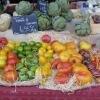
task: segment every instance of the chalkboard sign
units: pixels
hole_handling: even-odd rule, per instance
[[[47,14],[47,10],[48,2],[44,0],[39,0],[38,3],[38,8],[42,13]]]
[[[12,25],[13,33],[16,34],[25,34],[34,32],[38,31],[37,18],[35,14],[31,14],[33,15],[21,16],[14,16],[12,19]]]

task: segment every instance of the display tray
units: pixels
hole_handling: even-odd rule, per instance
[[[40,37],[45,34],[49,34],[50,36],[56,40],[63,41],[61,42],[68,41],[73,41],[77,42],[81,40],[86,40],[92,43],[96,44],[97,48],[100,49],[100,36],[99,34],[95,35],[90,35],[86,37],[78,37],[74,34],[72,34],[68,31],[58,32],[53,31],[49,31],[41,32],[41,31],[36,33],[26,34],[14,35],[12,32],[12,30],[9,30],[3,33],[0,33],[0,37],[4,36],[8,38],[9,39],[16,41],[32,41],[32,40],[36,41],[40,41]],[[9,84],[5,82],[1,81],[0,80],[0,85],[3,85],[1,86],[0,87],[0,92],[1,90],[0,95],[2,93],[3,94],[8,93],[8,90],[10,90],[10,96],[13,92],[14,93],[17,95],[20,95],[20,89],[21,91],[21,92],[24,96],[24,92],[25,94],[28,93],[29,93],[29,95],[33,93],[37,94],[36,95],[38,94],[39,96],[38,92],[40,91],[40,95],[43,91],[43,94],[47,93],[48,95],[52,93],[50,92],[53,92],[53,91],[50,90],[48,93],[48,90],[40,89],[40,90],[36,88],[34,88],[34,80],[29,80],[31,81],[23,82],[17,82],[13,84]],[[87,88],[87,87],[89,88],[85,90],[87,91],[88,90],[92,89],[91,90],[93,89],[90,87],[94,86],[93,87],[97,86],[97,84],[89,84],[91,85],[87,85],[82,87],[77,87],[72,90],[78,90],[83,89],[82,91],[85,91],[83,88]],[[56,94],[55,89],[54,91],[55,96]],[[57,96],[59,93],[60,92],[57,92]],[[4,86],[9,86],[7,87],[2,87]],[[28,87],[24,87],[25,86],[29,86]],[[15,87],[18,86],[20,87]],[[61,91],[60,93],[62,94]],[[20,86],[24,86],[22,87]],[[66,92],[68,92],[67,90]],[[73,93],[72,91],[71,93]],[[17,92],[18,94],[16,94]],[[2,100],[4,100],[3,98]],[[8,98],[7,100],[9,100]],[[57,100],[59,100],[58,98]],[[63,98],[62,100],[64,100]],[[12,86],[14,87],[11,87]],[[99,89],[99,86],[98,87]],[[94,89],[93,90],[94,92]]]

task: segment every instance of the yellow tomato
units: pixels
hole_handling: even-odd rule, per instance
[[[15,45],[16,44],[12,41],[9,41],[7,45],[9,48],[14,49]]]
[[[6,48],[5,46],[3,50],[7,52],[9,52],[11,49],[10,48],[6,46]]]
[[[0,60],[5,60],[6,61],[7,60],[7,56],[3,55],[1,57],[0,55]]]
[[[44,55],[46,58],[53,58],[53,53],[46,52]]]
[[[73,55],[78,54],[78,51],[77,50],[72,48],[68,48],[67,50],[66,48],[66,52],[71,55],[72,55],[75,54]]]
[[[44,66],[46,68],[51,68],[51,63],[47,62]]]
[[[93,79],[92,74],[88,71],[82,71],[78,72],[74,75],[76,75],[77,83],[77,84],[81,85],[88,84],[92,83]]]
[[[4,50],[1,50],[0,52],[0,56],[6,56],[7,54],[8,53]]]
[[[79,45],[80,45],[80,49],[87,50],[91,50],[92,48],[92,46],[89,42],[85,41],[81,41]]]
[[[49,44],[47,47],[47,50],[51,50],[52,48]]]
[[[62,51],[59,55],[59,59],[63,62],[68,62],[71,56],[70,55],[67,51]]]
[[[72,65],[73,67],[73,72],[75,73],[81,71],[87,71],[88,70],[86,66],[84,64],[78,63],[76,63]]]
[[[12,49],[14,49],[14,44],[9,43],[7,46]]]
[[[49,68],[47,68],[43,66],[41,71],[43,76],[43,77],[47,77],[52,74],[52,70]]]
[[[49,52],[47,53],[52,53],[53,55],[54,51],[52,49],[47,51]]]
[[[64,44],[66,47],[67,48],[76,49],[77,48],[77,44],[74,42],[67,42]]]
[[[0,68],[5,68],[6,65],[6,61],[4,60],[0,60]]]
[[[54,42],[52,45],[53,50],[57,53],[61,52],[62,51],[66,50],[66,48],[62,43],[58,42]]]
[[[42,64],[46,64],[47,63],[47,59],[43,56],[40,56],[39,59],[39,63]]]
[[[39,49],[39,55],[42,56],[43,56],[46,51],[46,49],[42,47]]]
[[[47,77],[48,76],[48,72],[47,68],[43,67],[42,68],[41,70],[43,77]]]
[[[43,41],[42,46],[43,48],[47,48],[49,44],[48,43],[44,43]]]

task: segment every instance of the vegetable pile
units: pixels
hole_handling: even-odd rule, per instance
[[[1,37],[0,40],[0,80],[6,81],[8,83],[14,83],[18,81],[20,82],[29,81],[33,79],[34,79],[35,82],[36,77],[40,75],[41,77],[38,82],[38,84],[45,84],[48,80],[49,76],[50,78],[55,71],[56,73],[53,80],[53,81],[56,85],[59,84],[67,84],[72,78],[74,75],[76,78],[76,83],[74,84],[81,85],[92,84],[93,82],[97,83],[100,82],[100,56],[95,53],[92,51],[94,47],[89,42],[85,41],[81,41],[78,43],[73,42],[73,41],[62,43],[61,41],[55,40],[52,41],[52,38],[48,35],[46,35],[46,34],[41,37],[41,42],[30,41],[28,42],[17,42],[11,41],[4,37]]]

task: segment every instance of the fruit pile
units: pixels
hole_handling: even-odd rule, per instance
[[[40,80],[40,84],[42,81],[42,83],[47,81],[48,77],[50,77],[53,73],[55,71],[57,72],[55,76],[54,77],[54,83],[57,84],[65,84],[69,82],[69,81],[73,76],[74,74],[76,77],[76,84],[81,85],[89,84],[93,82],[95,79],[95,82],[100,82],[100,56],[92,51],[93,47],[89,42],[85,41],[80,41],[80,43],[76,43],[72,41],[63,43],[60,41],[56,40],[52,41],[52,38],[48,35],[43,35],[41,38],[41,42],[30,41],[28,42],[15,42],[7,40],[8,39],[4,37],[0,38],[0,70],[1,76],[0,74],[0,79],[5,81],[8,82],[13,83],[17,81],[28,81],[32,79],[35,79],[36,76],[41,75],[42,79]]]
[[[40,42],[36,42],[32,41],[27,43],[25,42],[21,42],[16,46],[14,50],[16,54],[20,59],[20,61],[16,66],[16,68],[19,74],[19,81],[24,81],[34,78],[35,74],[35,70],[39,67],[38,52],[38,51],[42,44]]]
[[[1,37],[3,38],[0,38],[0,69],[2,72],[1,78],[6,81],[9,82],[15,82],[18,78],[18,73],[17,73],[15,65],[19,62],[19,60],[16,54],[12,51],[14,47],[15,43],[11,41],[8,41],[5,37]]]

